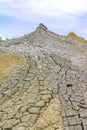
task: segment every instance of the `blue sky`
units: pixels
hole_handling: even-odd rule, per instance
[[[18,37],[31,32],[35,30],[39,23],[42,23],[46,25],[50,30],[55,32],[56,33],[66,35],[70,32],[72,31],[79,35],[80,35],[86,38],[87,40],[87,0],[0,0],[0,36],[4,38],[13,38]]]

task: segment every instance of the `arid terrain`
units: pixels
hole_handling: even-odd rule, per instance
[[[44,24],[40,24],[34,32],[25,35],[19,38],[4,41],[0,43],[0,130],[86,130],[87,128],[87,44],[85,40],[81,37],[84,41],[81,40],[72,35],[64,36],[51,32]]]
[[[23,57],[22,57],[19,55],[13,53],[1,52],[0,53],[0,82],[4,81],[5,80],[7,79],[5,78],[9,78],[9,77],[13,71],[17,70],[15,69],[23,65],[24,64]]]

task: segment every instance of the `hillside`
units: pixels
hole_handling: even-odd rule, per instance
[[[8,78],[5,77],[5,81],[0,82],[0,129],[13,130],[85,130],[87,127],[87,45],[80,41],[73,38],[56,34],[52,32],[44,25],[40,24],[35,31],[31,33],[15,39],[4,41],[0,46],[0,51],[8,55],[6,59],[2,60],[1,65],[4,66],[5,60],[11,56],[12,61],[6,63],[10,63],[6,67],[12,67],[12,70],[8,76],[10,77]],[[12,65],[14,63],[14,55],[15,57],[15,69]],[[5,68],[2,68],[2,72],[4,72]]]
[[[66,36],[71,37],[81,42],[87,43],[87,39],[86,41],[83,37],[79,36],[72,32],[71,32]]]

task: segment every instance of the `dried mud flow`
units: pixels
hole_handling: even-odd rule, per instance
[[[0,130],[86,130],[87,128],[87,51],[86,53],[87,48],[87,44],[83,44],[82,42],[76,41],[74,39],[64,36],[58,35],[50,31],[42,24],[40,24],[35,31],[30,34],[25,35],[22,37],[6,41],[0,44],[0,53],[7,53],[10,55],[19,55],[20,58],[19,65],[20,66],[16,66],[13,72],[11,71],[8,78],[4,82],[0,82]],[[23,60],[21,58],[22,58],[23,56]]]

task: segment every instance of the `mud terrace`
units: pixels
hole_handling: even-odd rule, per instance
[[[16,39],[10,40],[3,42],[0,46],[0,50],[4,52],[14,53],[16,54],[18,53],[24,57],[25,57],[25,61],[24,65],[14,71],[6,80],[6,81],[0,84],[0,130],[87,130],[87,54],[86,52],[87,48],[87,44],[84,44],[73,39],[58,35],[51,32],[41,23],[38,28],[32,33]]]

